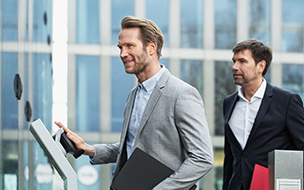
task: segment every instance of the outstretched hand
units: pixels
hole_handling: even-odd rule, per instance
[[[60,122],[55,121],[54,123],[59,127],[63,129],[66,133],[67,137],[72,141],[73,141],[77,149],[84,150],[84,154],[86,155],[90,155],[88,156],[93,157],[95,152],[94,146],[86,144],[83,139],[75,133],[70,130]]]

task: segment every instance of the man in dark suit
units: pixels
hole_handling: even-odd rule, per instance
[[[273,86],[266,81],[264,77],[271,63],[272,57],[272,53],[271,49],[259,41],[253,39],[238,43],[233,49],[233,63],[232,70],[235,84],[240,85],[239,91],[226,97],[224,101],[223,108],[225,124],[225,154],[224,165],[223,190],[248,190],[250,187],[254,166],[257,164],[268,167],[268,153],[275,149],[288,150],[304,150],[304,112],[302,100],[299,95]]]

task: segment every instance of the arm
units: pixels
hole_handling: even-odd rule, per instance
[[[233,168],[232,167],[232,163],[233,159],[232,154],[230,148],[229,141],[228,143],[226,136],[225,139],[224,151],[225,155],[224,159],[223,174],[223,190],[227,190],[232,173]]]
[[[200,96],[198,92],[192,88],[187,88],[180,94],[176,101],[174,114],[175,118],[176,127],[179,132],[179,135],[182,142],[184,150],[183,151],[187,153],[187,156],[181,165],[174,173],[159,184],[153,190],[167,189],[165,190],[172,189],[176,190],[183,189],[189,189],[213,167],[213,150],[207,122],[205,117],[205,113],[203,103]]]
[[[303,103],[299,95],[295,94],[290,98],[290,102],[289,105],[287,109],[287,113],[286,124],[288,131],[290,135],[290,139],[291,139],[293,144],[295,145],[298,150],[304,150],[304,140],[303,136],[304,132],[304,112]]]
[[[77,149],[81,149],[84,150],[84,155],[88,155],[91,159],[91,164],[97,164],[114,163],[116,162],[117,154],[118,156],[119,143],[107,144],[102,144],[90,145],[84,142],[84,140],[75,133],[70,130],[60,122],[54,122],[57,126],[62,128],[66,133],[67,137],[72,141],[73,141]]]

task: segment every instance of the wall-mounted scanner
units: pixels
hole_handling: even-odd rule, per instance
[[[72,154],[76,159],[85,151],[76,149],[72,141],[69,140],[65,133],[61,127],[52,137],[51,135],[41,120],[38,119],[31,123],[29,129],[45,153],[51,163],[60,175],[64,182],[64,186],[65,190],[77,190],[77,177],[76,173],[66,158],[67,154],[68,153]]]

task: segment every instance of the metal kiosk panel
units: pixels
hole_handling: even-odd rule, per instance
[[[76,173],[66,158],[64,154],[57,144],[55,142],[51,135],[43,123],[40,119],[36,120],[30,124],[30,128],[29,129],[42,148],[49,159],[51,163],[55,168],[61,177],[64,181],[64,186],[65,190],[77,190],[77,177]]]

